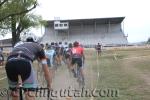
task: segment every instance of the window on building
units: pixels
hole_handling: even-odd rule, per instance
[[[58,27],[58,24],[55,24],[55,27]]]
[[[62,26],[63,28],[63,24],[59,24],[61,28]]]
[[[64,24],[65,27],[69,25],[65,24]]]

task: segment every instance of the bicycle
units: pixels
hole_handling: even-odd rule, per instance
[[[18,80],[16,90],[17,88],[17,92],[19,89],[19,100],[23,100],[23,92],[22,94],[23,90],[23,88],[21,76],[22,75],[18,75]],[[8,100],[10,100],[10,94],[7,99]],[[16,94],[12,93],[15,95],[18,95]]]
[[[18,80],[16,90],[17,88],[17,92],[19,89],[19,100],[23,100],[23,95],[22,91],[23,89],[22,82],[21,75],[18,75]]]
[[[78,63],[76,62],[74,66],[74,71],[73,71],[75,79],[76,77],[77,79],[78,84],[79,82],[79,87],[84,87],[85,86],[84,77],[82,74],[81,69],[83,67],[79,67]]]
[[[23,96],[23,92],[22,94],[24,88],[23,87],[22,82],[21,75],[18,75],[18,81],[17,88],[19,91],[19,100],[24,100]],[[47,96],[47,100],[52,100],[52,98],[50,96],[50,90],[47,88],[36,88],[36,92],[38,92],[38,90],[40,90],[44,89],[42,90],[46,89],[44,90],[48,89],[48,90],[47,93],[48,91]]]

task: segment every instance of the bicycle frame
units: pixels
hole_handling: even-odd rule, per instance
[[[77,81],[79,83],[79,87],[82,87],[83,85],[83,77],[81,73],[81,69],[76,62],[74,66],[74,71],[76,75]]]
[[[22,83],[21,75],[18,75],[18,84],[17,88],[19,89],[19,99],[22,100],[23,100],[23,96],[22,91],[23,90]]]

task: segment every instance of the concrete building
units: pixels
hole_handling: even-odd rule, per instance
[[[104,45],[124,45],[128,44],[127,37],[127,35],[126,37],[122,28],[122,23],[125,17],[114,17],[112,18],[101,18],[85,19],[81,19],[63,20],[51,20],[47,21],[47,26],[45,26],[45,33],[43,37],[41,42],[43,43],[52,42],[60,42],[58,41],[66,42],[64,41],[71,42],[78,41],[84,45],[94,45],[98,43],[99,42],[103,44]]]

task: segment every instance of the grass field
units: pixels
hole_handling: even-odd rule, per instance
[[[89,50],[87,53],[87,60],[89,64],[92,68],[95,74],[96,73],[100,72],[100,76],[97,78],[96,77],[94,78],[99,80],[97,81],[96,79],[95,82],[93,83],[97,83],[93,86],[99,89],[104,88],[113,89],[117,89],[119,92],[119,96],[114,98],[115,97],[100,97],[95,99],[98,100],[150,100],[150,72],[149,74],[150,68],[150,60],[149,62],[150,56],[150,50],[148,49],[127,49],[125,50],[111,50],[105,51],[103,52],[101,57],[96,58],[96,54],[92,55],[88,55],[94,51]],[[98,60],[96,64],[96,62],[97,58]]]
[[[118,94],[117,97],[105,96],[82,98],[85,100],[150,100],[150,53],[150,49],[146,48],[134,48],[130,49],[119,49],[105,50],[103,51],[101,56],[99,58],[96,54],[95,50],[93,49],[87,49],[85,50],[85,54],[86,58],[85,63],[86,88],[91,89],[97,89],[106,90],[110,89],[113,90],[117,90]],[[4,80],[0,80],[0,88],[8,87],[7,86],[7,84],[6,79],[2,79]],[[0,72],[0,76],[1,78],[5,76],[4,69],[1,68]],[[60,74],[62,73],[63,75],[64,70],[61,70],[61,73],[54,75],[58,76],[60,76],[64,77]],[[60,81],[54,80],[58,83]],[[1,100],[1,96],[0,99]]]

